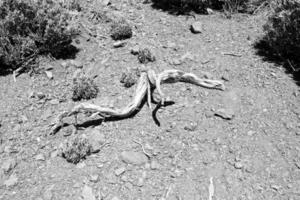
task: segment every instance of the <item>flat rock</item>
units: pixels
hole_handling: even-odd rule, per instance
[[[55,78],[53,77],[53,73],[50,71],[45,71],[46,76],[50,79],[51,79]]]
[[[83,187],[83,188],[81,196],[82,196],[83,200],[96,200],[96,198],[94,194],[93,193],[92,188],[86,185]]]
[[[1,169],[5,172],[3,173],[8,173],[13,169],[16,167],[17,163],[15,159],[10,158],[10,159],[7,160],[3,162],[2,167],[1,165]]]
[[[190,28],[191,32],[197,34],[198,33],[202,33],[203,31],[203,24],[199,21],[197,21],[193,23]]]
[[[9,178],[9,180],[8,178],[5,182],[4,180],[4,185],[7,187],[11,187],[15,186],[18,182],[18,177],[14,174],[12,174]]]
[[[38,154],[35,158],[36,161],[45,161],[46,160],[44,155],[42,154]]]
[[[92,153],[95,153],[100,151],[102,146],[106,141],[105,136],[103,133],[101,133],[99,129],[93,129],[88,132],[86,132],[87,136],[87,138],[92,148],[91,149]]]
[[[126,42],[122,41],[118,41],[114,43],[113,42],[113,47],[116,48],[124,47],[126,44]]]
[[[124,167],[122,167],[117,169],[116,168],[115,173],[118,177],[119,176],[125,172],[126,170],[126,168]]]
[[[142,153],[131,151],[125,151],[121,153],[121,160],[126,163],[129,164],[137,165],[141,165],[147,162],[148,160],[148,158]]]
[[[234,111],[231,109],[225,109],[221,108],[223,109],[218,109],[215,113],[215,115],[224,119],[229,120],[233,119],[235,115]]]

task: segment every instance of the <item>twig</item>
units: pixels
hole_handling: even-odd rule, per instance
[[[209,193],[209,197],[208,200],[213,200],[214,192],[214,186],[213,181],[213,177],[210,177]]]
[[[293,72],[296,72],[296,70],[288,58],[287,61]]]
[[[226,55],[238,57],[242,57],[242,55],[240,54],[232,53],[228,52],[230,53],[226,53],[226,52],[221,54]]]
[[[131,140],[134,142],[140,145],[144,154],[150,159],[151,157],[151,155],[145,151],[145,150],[142,144],[139,142],[135,140]]]

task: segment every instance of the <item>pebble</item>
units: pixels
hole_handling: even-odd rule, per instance
[[[136,46],[135,46],[130,49],[130,53],[134,55],[138,55],[140,48],[137,44]]]
[[[94,194],[93,193],[92,188],[86,185],[83,187],[83,188],[81,196],[82,196],[83,200],[96,200],[96,198]]]
[[[126,171],[126,168],[124,167],[120,167],[122,168],[119,168],[115,170],[115,174],[116,176],[120,176],[122,174]]]
[[[218,109],[215,113],[215,115],[224,119],[229,120],[233,119],[235,115],[234,111],[231,109],[225,109],[221,108],[223,109]]]
[[[243,164],[240,162],[236,162],[235,164],[234,162],[234,167],[237,169],[242,169],[243,168]]]
[[[7,187],[11,187],[15,186],[18,182],[18,177],[14,174],[12,174],[9,178],[9,180],[8,178],[5,182],[4,180],[4,185]]]
[[[188,124],[184,127],[184,130],[191,131],[191,132],[196,130],[196,129],[198,125],[198,124],[194,122],[192,122]]]
[[[90,181],[96,183],[99,181],[99,175],[98,174],[94,174],[90,176]]]
[[[126,44],[126,42],[122,41],[118,41],[114,43],[113,42],[113,47],[116,48],[124,47]]]
[[[160,168],[160,167],[159,163],[155,160],[152,160],[150,166],[150,167],[152,170],[156,170]]]
[[[142,153],[131,151],[125,151],[121,153],[121,157],[120,155],[122,161],[128,164],[139,165],[145,164],[148,160],[148,158]]]
[[[199,21],[197,21],[193,23],[190,28],[191,32],[197,34],[198,33],[202,33],[203,31],[203,24]]]
[[[221,78],[223,79],[221,80],[228,81],[229,81],[229,77],[226,73],[226,75],[224,74]]]
[[[105,136],[103,133],[101,133],[99,129],[91,129],[93,130],[88,129],[89,131],[88,133],[87,131],[87,136],[89,143],[92,147],[92,152],[95,153],[100,151],[101,149],[101,148],[105,142],[106,141]]]
[[[38,154],[35,158],[36,161],[45,161],[45,156],[42,154]]]
[[[50,71],[45,71],[46,76],[51,80],[52,78],[53,80],[53,73]]]
[[[1,169],[5,172],[3,173],[8,173],[16,167],[17,163],[15,159],[11,159],[11,158],[3,162],[2,167],[1,165]]]
[[[58,99],[53,99],[48,102],[52,105],[58,105],[60,103]]]
[[[115,196],[116,197],[114,197],[110,200],[121,200],[119,198]]]
[[[81,69],[83,68],[83,66],[82,62],[73,60],[72,60],[68,63],[70,67],[71,66],[76,68]]]

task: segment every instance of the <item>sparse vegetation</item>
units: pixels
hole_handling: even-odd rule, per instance
[[[76,30],[71,27],[69,22],[71,17],[61,3],[50,0],[34,0],[30,1],[22,0],[4,0],[0,2],[0,58],[1,71],[9,71],[17,69],[21,67],[28,69],[32,67],[39,55],[50,55],[54,57],[63,57],[64,53],[69,53],[72,40],[76,34]]]
[[[133,85],[137,83],[138,79],[140,76],[140,70],[138,69],[135,69],[131,70],[127,72],[122,73],[122,75],[120,81],[124,86],[124,87],[129,88],[133,86]]]
[[[122,19],[123,20],[119,20],[112,23],[111,28],[111,37],[115,40],[121,40],[131,38],[133,33],[132,34],[132,29],[131,27],[126,20]]]
[[[300,1],[291,0],[293,1],[277,1],[272,4],[273,9],[273,13],[269,17],[268,21],[264,27],[266,34],[262,41],[271,51],[274,55],[286,60],[291,63],[289,64],[293,71],[298,71],[300,68],[299,64],[300,64]]]
[[[157,59],[155,57],[148,48],[143,48],[145,49],[140,49],[138,53],[138,58],[139,62],[145,64],[149,62],[153,62]]]
[[[73,80],[73,93],[72,100],[77,101],[83,100],[81,99],[88,100],[97,97],[99,90],[97,86],[91,78],[83,76],[84,77],[78,77]]]
[[[76,136],[76,137],[66,142],[65,143],[62,149],[62,157],[63,157],[69,162],[76,164],[78,163],[87,156],[91,154],[91,151],[92,147],[88,141],[88,139],[82,136]]]

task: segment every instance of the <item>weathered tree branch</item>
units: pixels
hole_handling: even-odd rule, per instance
[[[152,69],[147,71],[143,71],[139,79],[134,97],[128,105],[121,109],[113,109],[106,107],[99,106],[94,104],[86,103],[82,103],[74,107],[72,110],[61,113],[53,124],[51,129],[50,134],[54,134],[64,125],[63,120],[65,117],[75,116],[75,120],[78,113],[92,113],[98,115],[103,118],[117,118],[122,119],[130,117],[140,107],[143,102],[144,98],[147,97],[147,103],[151,109],[151,105],[152,89],[156,88],[161,98],[161,103],[163,106],[165,99],[165,95],[161,89],[161,84],[168,83],[185,82],[200,86],[211,89],[225,90],[225,87],[222,81],[205,79],[202,79],[191,73],[187,73],[179,70],[167,70],[157,75],[155,73]]]

